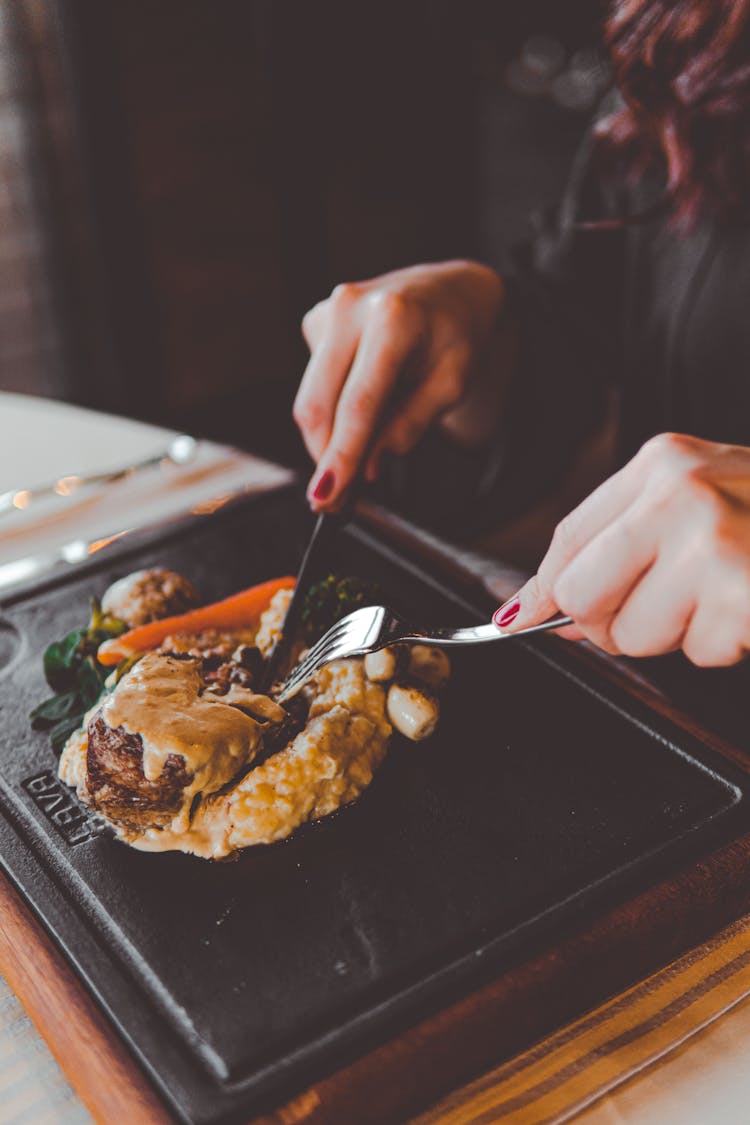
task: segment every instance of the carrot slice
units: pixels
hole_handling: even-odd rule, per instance
[[[296,582],[293,577],[286,576],[267,581],[249,588],[218,602],[190,611],[138,626],[101,644],[97,652],[97,660],[105,666],[114,665],[136,654],[159,646],[166,637],[175,634],[196,633],[206,629],[227,629],[255,626],[275,594],[280,590],[293,588]]]

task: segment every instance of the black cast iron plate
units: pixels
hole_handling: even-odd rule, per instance
[[[140,854],[99,835],[52,779],[55,762],[45,736],[30,731],[26,713],[45,694],[40,657],[45,645],[85,620],[89,598],[122,573],[158,561],[184,572],[212,599],[277,573],[293,572],[309,526],[294,492],[283,490],[166,534],[162,542],[15,600],[2,611],[5,663],[0,675],[0,827],[4,866],[179,1115],[196,1124],[236,1121],[297,1091],[302,1085],[508,967],[531,942],[620,898],[718,841],[749,828],[747,778],[716,753],[612,689],[581,681],[563,645],[549,638],[460,653],[436,738],[418,746],[396,741],[381,773],[361,801],[282,844],[249,850],[235,862],[209,863],[189,856]],[[377,577],[391,601],[418,619],[447,625],[487,615],[488,605],[471,604],[357,528],[340,537],[332,562],[337,570]]]

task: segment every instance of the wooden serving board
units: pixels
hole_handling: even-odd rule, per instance
[[[738,738],[723,738],[692,723],[656,692],[623,670],[578,650],[572,655],[553,641],[548,651],[564,653],[546,673],[545,661],[519,650],[518,658],[565,701],[567,676],[580,694],[581,738],[585,741],[594,730],[633,732],[633,756],[655,787],[664,780],[659,772],[649,775],[650,745],[664,748],[666,780],[685,787],[685,800],[696,804],[688,823],[664,793],[666,824],[674,823],[675,841],[663,841],[653,856],[641,846],[636,867],[554,908],[550,926],[532,918],[517,931],[505,933],[494,954],[486,936],[472,939],[487,967],[446,981],[438,960],[433,965],[429,1001],[399,1008],[370,1035],[316,1057],[306,1076],[299,1068],[289,1081],[278,1080],[259,1117],[229,1105],[215,1120],[266,1125],[303,1121],[325,1125],[385,1125],[406,1120],[449,1091],[706,937],[750,907],[750,825],[745,810],[745,780],[750,762]],[[42,926],[8,882],[0,885],[0,967],[54,1051],[69,1079],[96,1118],[105,1122],[167,1122],[165,1075],[173,1065],[170,1026],[154,1014],[165,1057],[147,1058],[148,1028],[131,1022],[128,1046],[90,993],[92,987],[110,1004],[118,994],[117,965],[85,929],[70,929],[70,913],[78,910],[76,894],[60,895],[58,861],[65,872],[66,852],[40,863],[38,848],[25,847],[23,828],[0,823],[5,860],[27,899],[38,904],[46,924]],[[372,801],[308,845],[336,863],[342,859],[334,844],[339,837],[357,846],[377,823],[378,802],[390,802],[399,785],[418,800],[418,790],[409,788],[413,759],[402,758]],[[468,577],[457,572],[450,552],[424,551],[406,529],[381,515],[367,521],[395,546],[404,583],[451,571],[450,583],[468,588]],[[131,856],[102,841],[81,842],[95,862],[88,877],[97,879],[96,863],[119,869],[125,888]],[[267,860],[262,857],[231,870],[213,869],[225,889],[240,875],[249,888]],[[584,792],[578,814],[586,820],[589,800],[599,800],[613,817],[619,809],[605,788]],[[626,822],[606,827],[603,838],[630,847]],[[161,1079],[159,1095],[134,1055],[135,1045]],[[636,802],[638,789],[612,758],[613,775]],[[660,799],[644,791],[642,805],[659,819]],[[433,764],[437,773],[450,767],[452,759],[437,747]],[[603,712],[585,699],[603,700],[610,688],[614,693]],[[548,769],[559,771],[559,758],[547,756]],[[282,872],[287,861],[281,852],[273,862]],[[65,956],[47,933],[60,934]],[[287,855],[304,859],[308,846]],[[182,1120],[192,1119],[183,1097]],[[377,938],[379,922],[374,915],[370,929]],[[520,738],[525,725],[507,728]],[[398,805],[386,804],[391,816],[397,817]],[[37,603],[47,613],[55,600]],[[29,808],[17,797],[19,816]],[[456,805],[468,798],[458,787]],[[457,874],[445,871],[446,888]],[[633,825],[644,814],[633,807]],[[444,811],[447,833],[453,812]],[[141,1004],[131,986],[131,1004]],[[333,918],[330,940],[338,938]],[[481,831],[493,832],[491,818]],[[570,739],[559,744],[571,753]]]

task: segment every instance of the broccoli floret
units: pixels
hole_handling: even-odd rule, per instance
[[[312,643],[319,639],[332,625],[351,612],[363,606],[377,604],[379,600],[377,587],[373,584],[356,577],[341,577],[331,574],[313,585],[307,593],[302,614],[302,624],[306,641]]]

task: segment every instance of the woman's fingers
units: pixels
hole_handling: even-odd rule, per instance
[[[374,446],[366,467],[366,478],[371,481],[377,478],[382,457],[387,452],[404,455],[410,452],[435,420],[460,400],[465,384],[469,357],[462,349],[454,348],[445,352],[431,368],[429,378],[420,384],[398,408]]]
[[[613,620],[625,601],[654,563],[658,549],[657,532],[650,521],[640,518],[639,505],[635,503],[588,542],[559,573],[548,574],[543,565],[540,569],[540,579],[550,592],[555,605],[566,614],[572,617],[587,638],[607,651],[618,651],[617,643],[611,634]]]
[[[359,332],[355,324],[342,326],[332,325],[330,330],[312,347],[311,356],[300,384],[293,407],[293,417],[301,432],[307,448],[314,461],[318,462],[329,442],[334,424],[336,407],[356,353]]]
[[[617,612],[635,586],[654,561],[657,547],[655,532],[647,521],[641,521],[631,506],[626,513],[591,539],[559,570],[556,565],[548,570],[546,558],[536,575],[518,592],[518,609],[511,621],[501,625],[502,611],[496,617],[496,623],[513,631],[544,621],[559,610],[572,617],[585,636],[607,651],[614,651],[617,647],[610,634],[610,626]],[[505,607],[506,619],[510,607]]]
[[[695,609],[692,581],[685,568],[676,567],[673,562],[658,559],[640,570],[649,553],[632,555],[629,566],[607,572],[612,584],[597,590],[595,576],[598,570],[597,553],[609,550],[603,534],[576,561],[576,572],[569,576],[566,570],[561,579],[570,588],[559,596],[559,607],[577,621],[578,625],[557,631],[569,640],[587,639],[606,651],[633,657],[642,657],[666,653],[680,648]],[[590,593],[585,589],[590,582]]]
[[[508,604],[498,611],[495,618],[497,624],[504,628],[516,630],[540,623],[553,615],[559,608],[554,591],[557,580],[564,570],[595,536],[633,502],[638,492],[638,484],[629,464],[602,484],[562,521],[556,529],[547,552],[537,572]]]
[[[610,586],[610,556],[605,553],[613,541],[626,550],[631,536],[629,524],[619,526],[618,519],[635,501],[642,486],[631,462],[596,489],[558,525],[546,554],[537,572],[511,600],[496,613],[495,620],[499,626],[514,631],[540,623],[554,614],[559,608],[575,618],[578,625],[584,626],[575,613],[558,603],[556,586],[563,573],[598,535],[608,529],[613,528],[590,557],[604,568],[594,573],[596,590]],[[584,584],[592,567],[584,564],[583,576],[578,568],[574,568],[567,590],[575,595],[576,609],[585,599]],[[648,563],[648,559],[633,575],[631,566],[628,571],[631,584]],[[642,544],[637,547],[639,557],[645,552]],[[613,560],[623,563],[624,559],[615,555]]]
[[[460,260],[414,266],[365,281],[342,284],[306,314],[301,328],[312,354],[295,403],[294,414],[310,452],[318,465],[307,494],[314,509],[331,511],[339,508],[356,472],[374,450],[378,424],[389,429],[374,458],[369,459],[369,475],[373,475],[382,449],[409,450],[436,416],[457,403],[455,372],[442,379],[434,366],[446,350],[465,351],[471,359],[485,354],[498,326],[506,295],[500,276],[478,263]],[[477,436],[486,432],[489,416],[499,412],[499,395],[495,395],[482,417],[482,430],[468,414],[455,421],[458,436],[478,445]],[[437,376],[437,386],[406,399],[416,383],[431,384]]]
[[[718,445],[675,434],[663,434],[648,442],[628,466],[604,485],[562,523],[536,575],[494,615],[499,628],[513,632],[543,621],[559,609],[571,616],[584,634],[602,648],[640,658],[680,649],[698,666],[717,667],[738,663],[750,649],[750,449]]]
[[[703,574],[696,608],[682,641],[682,649],[690,661],[700,667],[720,667],[732,665],[743,659],[750,647],[750,612],[748,605],[750,598],[746,579],[717,571],[710,582],[706,582]]]
[[[319,302],[307,311],[303,318],[301,326],[303,337],[311,353],[317,347],[326,331],[330,319],[331,305],[330,298]]]
[[[580,598],[584,601],[591,625],[599,596],[594,592],[589,602],[581,583],[577,583],[570,610],[558,601],[555,591],[563,573],[596,537],[611,525],[616,529],[593,554],[598,566],[587,566],[586,572],[599,587],[610,590],[611,600],[620,595],[624,598],[631,587],[623,589],[624,575],[627,570],[631,586],[650,561],[646,560],[636,574],[634,564],[627,564],[632,550],[640,557],[645,542],[638,528],[650,526],[653,533],[649,541],[654,545],[658,537],[658,511],[649,512],[637,502],[644,500],[647,486],[656,484],[669,494],[681,472],[695,462],[696,456],[693,443],[676,435],[660,435],[647,443],[631,461],[596,489],[558,525],[549,548],[535,576],[517,595],[518,607],[512,619],[502,627],[516,630],[542,622],[559,608],[572,615],[590,636],[585,622],[579,620]],[[509,604],[496,619],[508,615]],[[566,597],[571,588],[563,584],[563,593]],[[632,509],[630,516],[619,522],[628,509]],[[605,616],[608,607],[600,611]]]
[[[368,449],[400,373],[420,341],[419,330],[404,300],[387,293],[386,298],[378,302],[367,318],[351,368],[338,399],[332,433],[307,494],[315,510],[333,510],[340,504]]]
[[[638,497],[641,485],[632,462],[604,482],[579,504],[557,527],[539,570],[547,584],[551,585],[564,568],[595,536],[619,517]]]
[[[615,650],[630,657],[645,657],[674,651],[680,648],[695,610],[694,581],[689,563],[674,560],[669,554],[659,557],[636,585],[620,607],[609,626],[609,633]]]

